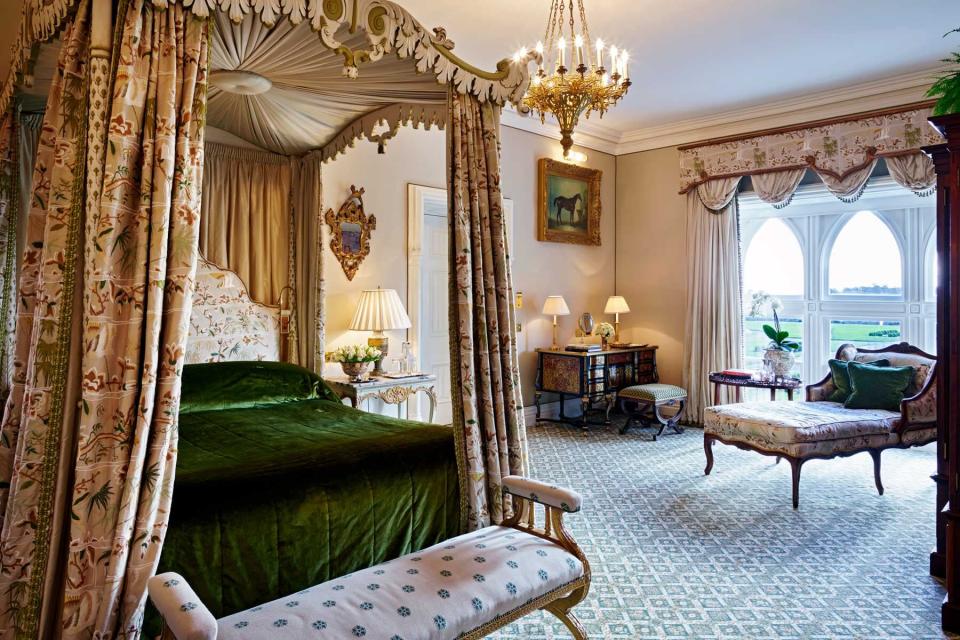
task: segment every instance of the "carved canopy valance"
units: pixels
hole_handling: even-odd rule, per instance
[[[529,82],[528,62],[537,56],[532,51],[526,59],[501,61],[492,73],[471,66],[453,53],[453,44],[442,29],[428,30],[401,6],[388,0],[152,0],[155,6],[163,7],[178,2],[200,17],[207,17],[217,12],[226,13],[233,22],[241,22],[247,14],[255,16],[267,26],[285,18],[295,25],[306,21],[319,36],[319,42],[344,58],[344,73],[349,76],[362,75],[364,66],[392,53],[403,59],[412,58],[419,73],[432,73],[440,84],[451,84],[461,93],[470,93],[482,100],[502,104],[509,102],[519,105]],[[35,45],[53,38],[65,24],[79,0],[25,0],[20,29],[15,45],[10,74],[0,93],[0,111],[6,109],[15,89],[29,74]],[[346,45],[337,38],[359,31],[365,34],[368,45],[359,50]]]
[[[932,108],[924,105],[884,111],[866,115],[789,128],[770,133],[680,147],[681,175],[681,193],[685,193],[707,181],[746,175],[762,175],[810,168],[818,173],[830,187],[846,182],[859,183],[855,174],[868,171],[878,158],[899,158],[919,155],[922,147],[943,142],[942,137],[927,123]],[[837,191],[845,190],[838,186]]]

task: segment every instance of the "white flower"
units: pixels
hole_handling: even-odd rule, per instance
[[[599,322],[596,327],[594,333],[604,338],[609,338],[615,335],[615,331],[614,327],[610,323],[604,322]]]

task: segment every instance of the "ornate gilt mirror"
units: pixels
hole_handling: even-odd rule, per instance
[[[340,263],[348,280],[352,280],[362,262],[370,252],[370,239],[372,230],[376,228],[376,219],[374,215],[365,215],[362,197],[365,190],[351,185],[351,194],[336,213],[332,208],[326,211],[325,220],[331,231],[330,247]]]

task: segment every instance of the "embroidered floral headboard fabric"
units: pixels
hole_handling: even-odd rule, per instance
[[[260,360],[280,361],[280,308],[260,304],[251,300],[244,284],[236,274],[200,258],[198,262],[186,357],[186,364],[232,361]]]

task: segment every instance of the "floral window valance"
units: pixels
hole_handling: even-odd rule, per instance
[[[537,55],[532,51],[522,60],[502,60],[492,72],[476,68],[453,53],[454,44],[440,28],[429,31],[406,10],[390,0],[153,0],[153,4],[162,8],[174,4],[181,4],[199,17],[207,17],[218,12],[226,14],[235,23],[250,14],[269,26],[284,18],[296,25],[306,21],[318,35],[323,45],[344,57],[344,75],[355,77],[362,74],[364,65],[372,63],[391,53],[403,59],[412,58],[419,73],[431,73],[442,84],[451,84],[459,93],[475,95],[481,102],[489,101],[501,105],[508,102],[519,105],[529,83],[528,62]],[[35,45],[53,39],[64,26],[79,0],[26,0],[23,7],[20,30],[14,46],[10,73],[0,92],[0,112],[5,111],[16,87],[29,79]],[[338,39],[338,32],[353,34],[359,30],[366,34],[368,43],[363,49],[350,48]]]
[[[931,106],[923,104],[819,124],[795,127],[764,135],[680,147],[681,177],[681,193],[685,193],[710,181],[752,175],[754,186],[762,200],[781,206],[789,202],[806,169],[814,170],[836,197],[849,201],[859,198],[878,159],[885,159],[892,177],[902,185],[918,194],[928,193],[933,187],[935,180],[932,162],[921,151],[921,147],[942,143],[942,136],[926,122],[931,114]]]

